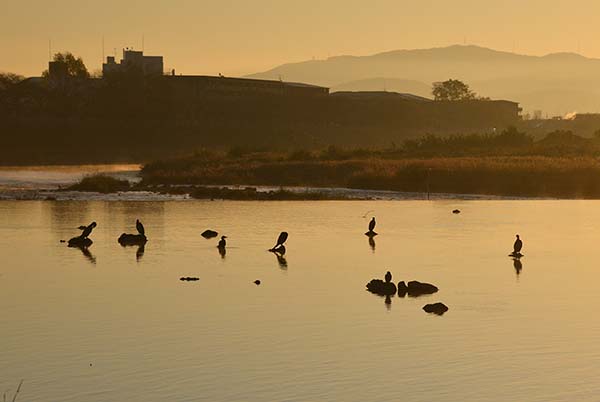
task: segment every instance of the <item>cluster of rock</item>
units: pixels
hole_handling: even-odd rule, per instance
[[[180,281],[185,281],[189,282],[194,281],[199,281],[199,278],[195,277],[182,277],[181,276]]]
[[[437,286],[427,283],[416,281],[410,281],[407,283],[404,281],[399,282],[398,285],[392,282],[392,276],[390,272],[387,272],[385,276],[385,280],[377,279],[372,279],[366,286],[368,291],[379,296],[390,297],[397,294],[400,297],[417,297],[436,293],[439,289]],[[429,304],[423,307],[426,312],[441,315],[448,311],[448,307],[441,303],[437,303],[433,304]]]

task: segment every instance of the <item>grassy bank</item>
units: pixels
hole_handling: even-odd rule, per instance
[[[307,158],[297,161],[289,155],[258,153],[239,158],[199,155],[175,160],[158,162],[146,165],[142,172],[144,184],[188,184],[205,185],[222,184],[332,187],[420,192],[434,192],[495,195],[579,198],[600,198],[600,161],[594,156],[567,156],[561,157],[543,156],[438,157],[389,159],[372,155],[356,156],[342,160],[327,160]]]
[[[68,187],[64,190],[73,191],[98,192],[101,193],[113,193],[123,191],[127,191],[131,189],[130,183],[126,180],[122,180],[109,176],[100,174],[83,177],[79,182]]]

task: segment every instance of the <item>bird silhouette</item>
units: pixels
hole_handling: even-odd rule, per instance
[[[375,228],[376,224],[376,222],[375,217],[373,217],[370,222],[369,225],[369,232],[373,232]]]
[[[390,283],[392,279],[392,275],[391,272],[388,271],[385,275],[384,280],[385,278],[385,281],[389,283],[389,281]]]
[[[91,224],[84,228],[81,235],[80,234],[80,238],[84,239],[88,237],[92,232],[95,227],[97,226],[96,222],[92,222]]]
[[[138,233],[144,236],[145,236],[145,229],[142,223],[138,220],[136,220],[136,226]]]
[[[225,249],[226,245],[226,240],[227,236],[222,236],[220,241],[219,242],[217,247],[220,249]]]
[[[516,240],[514,244],[514,254],[518,254],[521,252],[523,245],[523,243],[518,234],[516,236]]]
[[[288,238],[288,233],[286,232],[281,232],[277,240],[276,245],[269,251],[274,251],[278,249],[280,247],[282,247]]]

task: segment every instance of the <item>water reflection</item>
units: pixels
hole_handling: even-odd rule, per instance
[[[373,252],[375,252],[376,244],[374,238],[375,237],[369,237],[368,242],[370,247]]]
[[[272,251],[273,253],[276,257],[280,268],[282,269],[286,269],[288,268],[288,264],[286,259],[284,255],[285,253],[285,248],[284,248],[282,253],[276,251]]]
[[[518,258],[514,258],[513,260],[513,264],[517,277],[519,276],[523,268],[523,266],[521,260]]]
[[[384,302],[386,307],[388,311],[391,310],[392,300],[390,295],[386,295],[385,300]]]
[[[87,260],[94,265],[96,264],[96,258],[91,252],[88,247],[82,246],[81,246],[70,247],[79,249]]]
[[[136,261],[139,262],[140,262],[145,252],[145,244],[143,244],[139,246],[136,252]]]
[[[226,257],[227,252],[225,247],[217,247],[219,253],[222,259],[225,259]]]

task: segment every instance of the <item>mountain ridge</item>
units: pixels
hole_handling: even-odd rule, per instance
[[[365,56],[341,55],[324,59],[282,64],[264,72],[253,74],[247,77],[265,79],[282,79],[286,81],[297,81],[330,87],[334,90],[348,83],[372,80],[375,86],[363,86],[361,90],[381,90],[380,77],[390,80],[418,81],[427,85],[451,78],[463,80],[482,96],[507,98],[519,102],[525,99],[524,110],[542,109],[549,114],[564,114],[575,111],[595,112],[600,110],[600,59],[590,58],[573,52],[560,52],[537,56],[501,51],[474,45],[452,45],[422,49],[402,49],[387,51]],[[565,89],[581,92],[583,97],[560,98]],[[524,94],[544,93],[546,97],[524,96]]]

